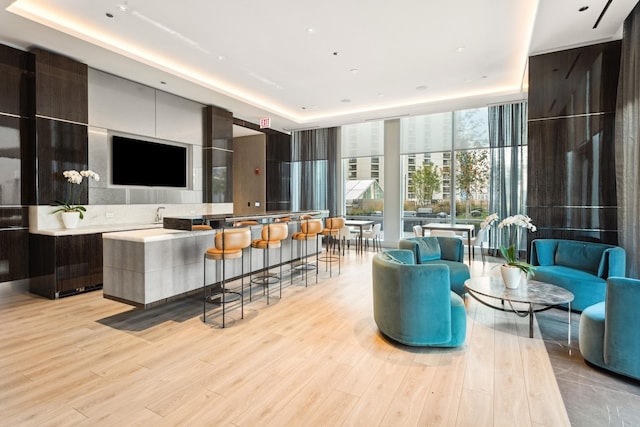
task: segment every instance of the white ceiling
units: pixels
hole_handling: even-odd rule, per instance
[[[217,105],[233,112],[235,117],[257,124],[262,117],[271,117],[272,128],[285,131],[338,125],[378,119],[474,107],[526,98],[527,58],[531,55],[621,38],[623,22],[638,0],[321,0],[222,1],[200,0],[163,1],[151,0],[0,0],[0,43],[24,49],[37,46],[68,55],[93,67],[207,104]],[[592,28],[609,2],[607,9],[596,29]]]

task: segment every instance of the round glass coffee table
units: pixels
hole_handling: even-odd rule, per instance
[[[561,287],[547,283],[533,280],[522,281],[517,289],[510,289],[506,287],[501,277],[473,277],[465,281],[465,288],[472,297],[481,303],[491,308],[507,312],[511,312],[521,317],[529,316],[529,337],[533,338],[533,319],[534,313],[544,311],[561,304],[568,304],[568,343],[571,343],[571,302],[575,298],[572,293]],[[528,309],[519,310],[514,307],[514,303],[528,304]],[[486,301],[486,297],[501,301],[501,305],[493,304]],[[507,301],[508,308],[504,306]]]

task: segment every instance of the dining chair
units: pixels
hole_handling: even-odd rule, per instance
[[[345,246],[350,249],[350,240],[354,237],[354,233],[352,231],[350,227],[345,225],[339,230],[337,238],[338,238],[338,250],[342,249],[342,255],[345,256]]]
[[[362,236],[365,240],[365,246],[368,247],[369,245],[369,239],[371,239],[374,251],[380,251],[381,249],[380,239],[381,225],[380,223],[375,223],[370,230],[363,230]]]

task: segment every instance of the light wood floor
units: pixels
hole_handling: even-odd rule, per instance
[[[570,425],[537,324],[533,340],[528,338],[528,320],[489,309],[467,298],[468,330],[465,346],[452,350],[413,348],[390,343],[380,336],[372,318],[371,253],[361,256],[350,253],[343,262],[341,275],[330,278],[322,268],[318,285],[286,284],[281,301],[273,297],[269,306],[256,287],[253,301],[245,306],[245,319],[239,320],[239,308],[228,311],[228,328],[220,329],[217,324],[203,324],[201,299],[189,298],[145,311],[102,298],[101,290],[54,301],[33,296],[20,289],[0,291],[0,426],[126,425],[291,426],[564,426]],[[481,261],[474,261],[473,274],[483,274]],[[221,320],[214,308],[209,314],[213,322]]]

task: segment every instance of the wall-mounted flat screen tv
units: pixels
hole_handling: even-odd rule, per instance
[[[187,148],[183,146],[160,143],[113,135],[112,141],[112,184],[117,185],[175,187],[187,187]]]

